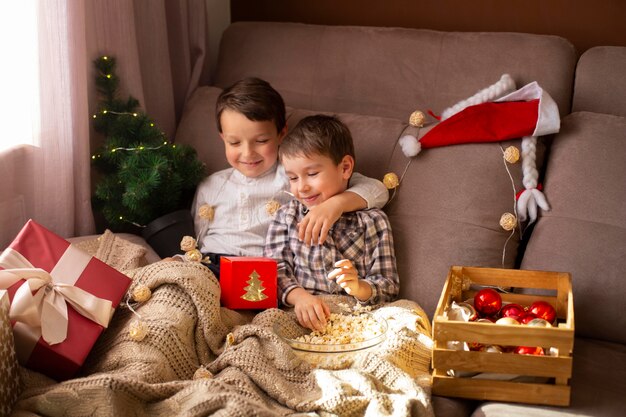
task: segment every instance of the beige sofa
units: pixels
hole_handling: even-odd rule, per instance
[[[626,269],[626,125],[626,48],[597,47],[579,57],[569,41],[555,36],[509,33],[464,33],[392,28],[322,26],[281,23],[234,23],[223,35],[213,86],[201,86],[188,101],[175,141],[193,145],[212,171],[227,167],[214,121],[214,103],[221,89],[245,76],[266,78],[284,96],[289,112],[288,124],[292,126],[303,116],[320,111],[337,114],[351,127],[357,147],[357,171],[381,179],[386,172],[406,173],[386,209],[394,234],[402,297],[416,300],[432,316],[450,265],[463,265],[565,271],[573,275],[576,327],[571,405],[565,408],[470,401],[435,396],[434,405],[438,416],[536,416],[556,415],[622,416],[626,400],[626,317],[621,313],[626,287],[622,274]],[[545,193],[553,210],[541,213],[536,225],[512,237],[498,225],[502,213],[512,211],[513,192],[511,182],[503,164],[501,144],[473,144],[425,150],[409,164],[396,142],[404,133],[417,133],[408,124],[409,115],[416,109],[437,113],[498,80],[505,73],[511,74],[518,87],[535,80],[556,100],[562,119],[560,134],[542,138],[538,161]],[[522,187],[520,164],[510,169],[517,191]],[[520,145],[518,139],[502,145]]]

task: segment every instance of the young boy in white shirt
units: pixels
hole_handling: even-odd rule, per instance
[[[195,197],[193,211],[199,249],[211,262],[208,266],[219,279],[219,258],[224,255],[247,256],[262,256],[266,233],[276,210],[292,198],[288,192],[289,184],[283,168],[278,161],[278,148],[287,132],[285,104],[280,94],[265,81],[257,78],[248,78],[237,82],[223,91],[217,100],[216,111],[217,126],[224,144],[226,157],[231,167],[212,174],[199,185]],[[299,239],[309,244],[320,244],[324,242],[330,228],[342,213],[373,207],[381,207],[388,201],[388,191],[380,181],[355,174],[348,189],[310,210],[299,224]],[[211,214],[200,217],[202,212]]]

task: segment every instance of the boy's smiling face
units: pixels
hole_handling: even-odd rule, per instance
[[[345,191],[354,166],[354,159],[347,154],[337,166],[330,157],[319,154],[315,154],[310,156],[300,155],[282,157],[282,164],[289,179],[291,193],[308,208],[315,206],[325,201],[331,197]]]
[[[227,161],[234,168],[249,178],[256,178],[268,171],[277,163],[278,147],[286,132],[286,126],[281,132],[277,132],[276,124],[272,121],[252,121],[243,114],[233,110],[226,109],[222,112],[220,120],[222,129],[220,135],[224,142]]]

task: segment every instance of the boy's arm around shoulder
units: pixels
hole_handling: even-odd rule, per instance
[[[382,208],[389,201],[389,194],[388,190],[382,182],[376,179],[365,176],[359,173],[355,172],[352,176],[349,183],[349,188],[345,191],[355,193],[364,200],[366,205],[354,209],[356,210],[361,209]]]
[[[305,217],[299,226],[299,239],[309,244],[321,244],[325,241],[329,231],[332,226],[339,218],[344,213],[373,208],[382,208],[387,202],[389,198],[388,189],[379,181],[354,172],[350,181],[351,188],[349,188],[344,192],[336,194],[317,206],[313,207]]]

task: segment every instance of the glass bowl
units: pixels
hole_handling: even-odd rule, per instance
[[[296,339],[300,337],[311,333],[311,330],[299,325],[296,320],[290,321],[278,321],[274,323],[273,329],[276,334],[289,345],[297,356],[306,361],[314,367],[324,369],[344,369],[350,367],[359,355],[373,351],[379,345],[386,340],[388,328],[386,320],[376,319],[382,329],[381,333],[367,338],[361,341],[355,342],[335,344],[316,343],[304,342]]]

